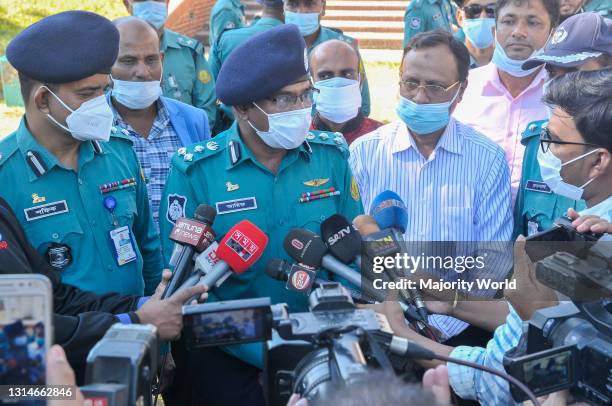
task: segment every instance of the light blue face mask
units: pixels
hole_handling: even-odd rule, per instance
[[[419,104],[400,96],[400,103],[396,111],[398,115],[412,132],[418,135],[429,135],[441,129],[447,125],[450,119],[450,107],[454,102],[458,96],[460,88],[449,102],[439,103]]]
[[[307,36],[312,34],[318,30],[319,26],[319,13],[301,13],[285,10],[285,23],[297,25],[302,36]]]
[[[492,63],[499,69],[515,77],[525,77],[533,73],[538,70],[542,66],[540,65],[528,70],[523,70],[522,67],[523,63],[529,58],[522,60],[515,60],[508,57],[501,44],[495,39],[495,47],[492,59]],[[537,51],[531,54],[530,57],[534,55]]]
[[[133,15],[146,21],[153,25],[156,29],[160,29],[164,25],[167,18],[167,8],[165,2],[153,1],[144,1],[140,2],[132,2],[133,11]]]
[[[342,77],[335,77],[324,80],[315,83],[314,87],[320,91],[314,94],[314,99],[315,107],[321,116],[335,123],[344,123],[357,116],[362,101],[359,80],[354,80]]]
[[[470,42],[472,44],[477,48],[482,49],[490,47],[494,42],[494,37],[492,29],[495,25],[495,20],[492,18],[476,18],[474,19],[465,19],[462,26],[463,31]]]

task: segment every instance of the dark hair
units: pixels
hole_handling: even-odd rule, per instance
[[[440,29],[424,32],[416,34],[408,43],[403,52],[400,70],[403,70],[403,62],[406,55],[411,49],[422,49],[431,48],[440,45],[446,45],[452,53],[456,61],[459,79],[462,82],[466,80],[468,76],[470,61],[470,55],[468,50],[464,44],[456,39],[451,33]]]
[[[560,16],[560,0],[538,0],[541,1],[549,16],[551,24],[551,29],[557,26],[559,22]],[[501,10],[510,4],[514,4],[519,6],[530,1],[535,1],[533,0],[498,0],[496,6],[495,16],[495,20],[497,21]]]
[[[31,78],[20,72],[18,72],[18,76],[20,84],[20,88],[23,99],[26,106],[29,100],[30,95],[35,85],[45,85],[51,90],[55,92],[59,85],[51,83],[41,83],[41,82]]]
[[[573,119],[578,130],[586,142],[602,146],[612,152],[612,112],[612,72],[612,68],[598,70],[572,72],[561,76],[551,81],[544,96],[544,102],[551,105],[556,106],[568,113]]]

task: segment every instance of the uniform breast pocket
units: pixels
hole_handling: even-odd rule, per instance
[[[295,208],[295,214],[293,217],[295,220],[295,225],[300,228],[306,228],[320,235],[320,226],[323,221],[332,215],[338,212],[336,201],[340,196],[334,196],[334,197],[303,203],[298,203]]]
[[[556,196],[549,193],[545,193],[527,190],[525,190],[525,200],[522,214],[523,228],[522,233],[532,234],[550,227],[555,218],[554,218],[556,210],[557,202]]]
[[[138,209],[136,203],[136,195],[133,189],[129,191],[123,191],[112,196],[116,201],[116,207],[114,210],[114,214],[120,226],[132,226],[134,221],[134,217],[138,214]]]
[[[78,254],[78,248],[83,238],[84,233],[76,215],[70,213],[44,218],[25,224],[26,233],[31,243],[50,265],[59,270],[63,270],[69,266],[73,261],[73,257]]]
[[[447,241],[470,241],[473,237],[473,229],[474,225],[473,212],[473,208],[468,206],[463,207],[446,207],[442,208],[442,217],[441,221],[442,229],[442,240]]]

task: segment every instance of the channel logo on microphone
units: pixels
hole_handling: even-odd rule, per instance
[[[292,239],[291,241],[291,245],[296,249],[298,250],[302,250],[304,247],[304,245],[300,240],[296,239]]]
[[[228,240],[227,238],[226,245],[233,251],[244,261],[248,261],[251,256],[255,254],[260,248],[240,230],[234,230],[234,231]]]

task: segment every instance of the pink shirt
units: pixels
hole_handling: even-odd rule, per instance
[[[547,119],[547,111],[542,101],[543,89],[543,84],[547,79],[547,74],[545,70],[541,69],[529,86],[514,99],[501,82],[496,65],[490,63],[484,66],[470,70],[467,89],[453,114],[454,118],[483,134],[503,148],[511,174],[511,187],[513,204],[520,184],[523,157],[525,148],[521,143],[521,135],[531,121]]]

